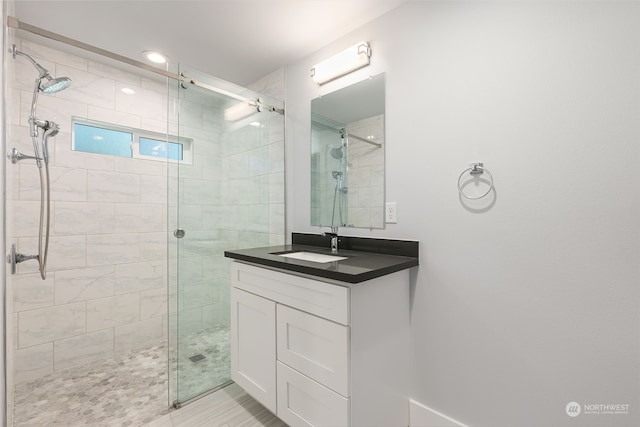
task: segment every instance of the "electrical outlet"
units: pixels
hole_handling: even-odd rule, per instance
[[[396,202],[388,202],[385,206],[385,222],[388,223],[397,223],[397,207]]]

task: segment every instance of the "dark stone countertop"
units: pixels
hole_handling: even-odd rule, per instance
[[[339,254],[332,254],[330,249],[329,238],[320,235],[293,233],[292,245],[285,245],[225,251],[225,256],[237,260],[270,267],[348,283],[359,283],[409,268],[418,266],[418,242],[383,239],[376,239],[340,236]],[[320,263],[279,256],[277,253],[297,251],[311,252],[321,254],[342,256],[348,259],[324,263]]]

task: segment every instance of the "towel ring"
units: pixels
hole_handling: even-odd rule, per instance
[[[493,188],[493,177],[489,170],[484,167],[482,163],[472,163],[469,168],[468,168],[461,173],[458,179],[458,189],[461,196],[465,198],[470,200],[474,200],[482,198],[486,196],[490,193]],[[467,172],[473,175],[480,175],[486,172],[489,178],[489,189],[484,193],[478,196],[473,197],[466,195],[462,189],[461,180]]]

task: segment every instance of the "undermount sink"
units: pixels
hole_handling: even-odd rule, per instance
[[[279,253],[275,253],[275,255],[290,258],[307,261],[319,263],[325,263],[349,259],[346,257],[314,253],[312,252],[299,251],[297,252]]]

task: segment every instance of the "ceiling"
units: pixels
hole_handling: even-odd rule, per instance
[[[368,22],[408,1],[406,0],[226,0],[191,1],[183,0],[110,0],[59,1],[55,0],[15,0],[15,11],[13,15],[23,22],[142,62],[141,52],[145,50],[160,50],[169,56],[171,62],[179,62],[222,79],[241,85],[247,85],[287,64],[295,62]]]

